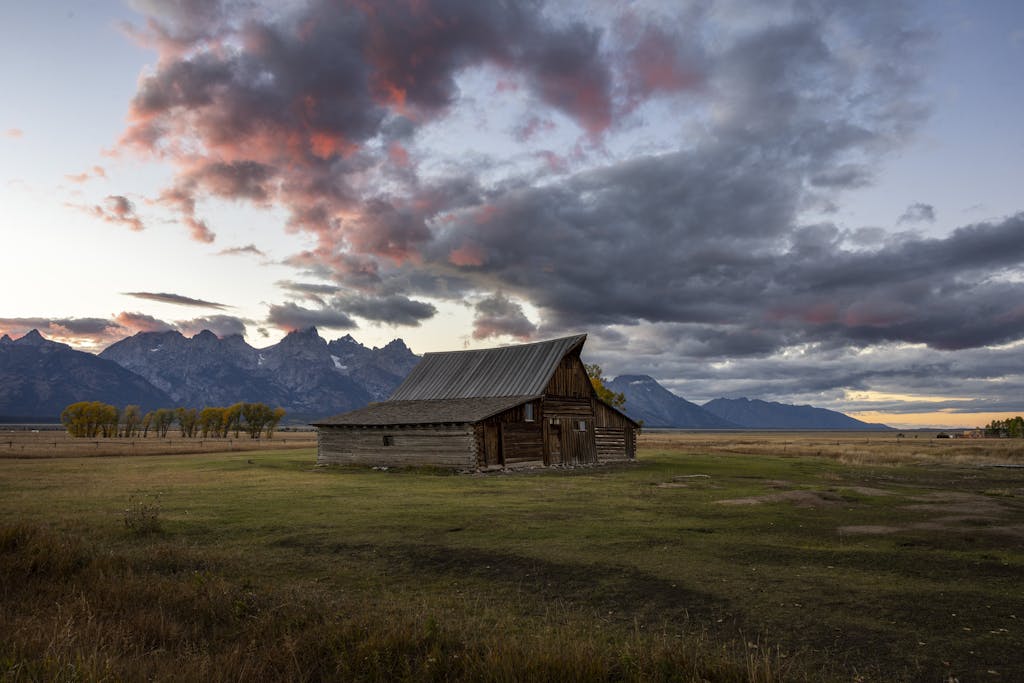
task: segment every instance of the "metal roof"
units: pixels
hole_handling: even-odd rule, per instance
[[[477,350],[427,353],[390,397],[388,401],[447,399],[462,399],[490,397],[536,396],[542,394],[562,358],[569,352],[582,346],[586,339],[585,334],[535,343]]]
[[[366,407],[316,422],[313,426],[366,426],[474,423],[538,397],[536,396],[506,397],[473,398],[430,400],[392,400],[370,404]]]

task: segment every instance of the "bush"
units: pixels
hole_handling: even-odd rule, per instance
[[[124,511],[124,524],[128,530],[137,534],[149,534],[161,531],[162,523],[160,516],[161,510],[159,494],[144,497],[140,494],[130,496],[127,506]]]

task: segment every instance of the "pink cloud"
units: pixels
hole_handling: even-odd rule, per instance
[[[83,183],[93,179],[106,178],[106,171],[102,166],[94,165],[90,170],[77,174],[68,174],[64,177],[73,182],[79,183]]]
[[[16,139],[21,139],[24,135],[24,131],[19,128],[15,128],[11,127],[5,131],[5,137]]]
[[[466,243],[461,246],[451,251],[448,257],[449,262],[456,266],[465,267],[482,266],[485,262],[485,255],[481,247],[472,243]]]
[[[90,211],[96,216],[108,223],[127,226],[132,231],[144,231],[144,225],[136,213],[134,203],[122,195],[110,195],[105,198],[104,205],[94,205]]]

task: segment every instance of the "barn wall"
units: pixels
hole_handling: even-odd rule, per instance
[[[545,395],[549,397],[555,396],[568,398],[589,399],[593,393],[593,389],[582,362],[578,355],[570,354],[562,358],[545,391]]]
[[[475,468],[477,464],[477,446],[472,425],[419,427],[339,427],[323,426],[318,429],[318,464],[355,464],[371,466],[430,466],[460,468]],[[384,436],[390,437],[392,445],[384,445]]]
[[[603,461],[621,459],[630,459],[635,458],[636,450],[636,427],[624,416],[595,398],[594,402],[595,416],[595,434],[599,460]]]
[[[507,466],[544,463],[545,459],[541,406],[540,401],[533,401],[534,411],[534,421],[525,421],[525,405],[517,406],[487,419],[476,425],[477,442],[481,444],[478,460],[478,467]]]

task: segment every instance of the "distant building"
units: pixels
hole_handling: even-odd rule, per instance
[[[597,398],[580,357],[586,334],[542,342],[480,350],[427,353],[388,400],[314,423],[318,430],[318,464],[361,464],[377,466],[433,466],[463,469],[478,469],[538,465],[582,464],[634,459],[639,423]]]

